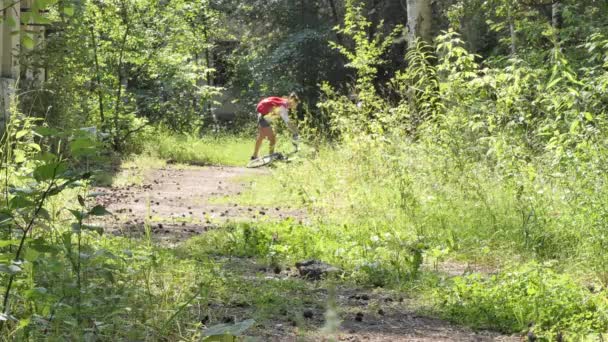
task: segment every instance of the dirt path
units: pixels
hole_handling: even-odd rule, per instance
[[[265,217],[278,220],[287,218],[306,219],[302,211],[286,208],[246,207],[230,202],[219,204],[212,200],[220,197],[236,195],[245,190],[254,178],[268,175],[270,171],[223,167],[191,167],[185,168],[168,167],[148,172],[142,185],[95,189],[104,194],[98,197],[98,201],[115,214],[106,223],[106,229],[122,235],[141,236],[144,231],[144,222],[149,224],[153,238],[161,244],[176,245],[188,238],[219,226],[228,221],[254,221]],[[505,336],[489,332],[476,332],[436,319],[416,315],[406,300],[386,293],[361,294],[363,290],[347,288],[337,290],[337,311],[341,322],[339,332],[335,337],[339,341],[520,341],[519,337]],[[301,335],[290,321],[280,317],[273,318],[265,323],[265,329],[256,329],[255,334],[267,341],[323,341],[328,340],[320,332],[324,324],[324,305],[328,300],[328,292],[305,280],[296,280],[306,283],[307,290],[303,296],[314,299],[319,304],[312,314],[314,318],[306,323],[309,334]],[[259,265],[240,266],[243,262],[253,263],[249,260],[234,259],[226,266],[230,272],[246,281],[257,277],[249,271],[260,269]],[[288,279],[294,280],[294,274],[275,274],[269,270],[263,281],[275,282]],[[247,310],[236,307],[232,313],[247,318]]]
[[[142,185],[136,185],[95,189],[104,194],[98,197],[98,202],[114,214],[106,224],[106,229],[118,234],[129,235],[141,235],[144,231],[144,223],[148,223],[155,239],[167,243],[178,243],[191,236],[199,234],[230,221],[250,221],[266,217],[270,219],[303,218],[304,212],[287,208],[272,208],[256,206],[241,206],[235,203],[213,203],[218,197],[238,195],[242,191],[258,176],[267,176],[269,172],[263,169],[256,169],[221,167],[195,167],[181,168],[167,167],[151,171],[146,175]]]

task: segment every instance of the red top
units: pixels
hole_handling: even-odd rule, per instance
[[[281,106],[287,108],[288,106],[288,100],[278,97],[269,97],[264,99],[263,99],[259,102],[257,106],[257,110],[260,114],[265,115],[266,115],[271,112],[274,108]]]

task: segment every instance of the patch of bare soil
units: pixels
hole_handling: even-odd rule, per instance
[[[304,217],[303,212],[289,208],[252,206],[241,206],[235,203],[218,204],[210,201],[217,197],[237,195],[249,185],[244,181],[238,181],[246,176],[265,176],[269,174],[268,170],[228,167],[190,167],[183,169],[171,167],[148,171],[143,185],[136,185],[94,189],[103,194],[97,197],[98,203],[104,205],[113,215],[105,221],[106,229],[116,234],[131,235],[137,236],[144,233],[146,221],[149,225],[154,239],[169,243],[177,243],[191,236],[200,234],[228,221],[253,221],[264,218],[279,220],[289,218],[299,220]]]
[[[521,341],[521,337],[504,335],[493,332],[483,331],[478,332],[453,325],[446,321],[417,314],[415,301],[402,294],[382,289],[368,289],[345,285],[340,285],[333,291],[329,291],[325,282],[310,281],[300,277],[294,266],[278,270],[258,265],[251,259],[230,258],[220,261],[225,269],[235,281],[256,283],[263,287],[263,282],[299,282],[299,287],[282,286],[288,292],[280,294],[286,298],[301,298],[303,307],[295,306],[248,331],[250,335],[259,336],[261,341],[286,342],[338,341],[361,342],[397,342],[416,341],[420,342],[441,341],[514,342]],[[258,308],[251,306],[245,307],[240,303],[220,305],[224,314],[239,321],[251,318]],[[338,326],[334,333],[325,332],[327,305],[333,301]]]
[[[146,175],[144,184],[121,187],[99,188],[94,190],[103,194],[96,200],[114,214],[105,221],[106,229],[115,234],[142,236],[145,222],[149,224],[151,234],[156,241],[172,245],[219,226],[228,221],[255,221],[265,218],[277,220],[291,218],[298,220],[305,220],[305,213],[291,208],[274,208],[241,206],[235,203],[217,204],[210,200],[217,197],[237,195],[248,187],[244,176],[263,177],[269,174],[269,170],[226,167],[191,167],[184,169],[168,167],[151,171]],[[305,297],[305,302],[317,303],[298,314],[298,323],[293,316],[273,317],[255,328],[251,333],[265,341],[381,341],[520,341],[517,337],[501,335],[489,332],[475,332],[465,328],[454,326],[445,321],[416,315],[407,299],[381,291],[366,292],[362,290],[345,287],[335,290],[336,310],[340,324],[337,333],[331,337],[321,332],[325,322],[326,303],[331,299],[329,293],[314,282],[302,279],[308,290],[292,295]],[[251,260],[232,259],[224,265],[236,277],[244,281],[283,281],[296,279],[295,268],[288,270],[265,269]],[[222,311],[238,320],[250,318],[258,308],[252,307],[221,305]],[[451,270],[454,274],[463,270]]]

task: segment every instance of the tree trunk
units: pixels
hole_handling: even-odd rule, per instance
[[[511,49],[511,53],[512,55],[516,55],[517,53],[517,37],[516,33],[515,26],[513,19],[509,19],[509,27],[511,38],[511,45],[510,43]]]
[[[431,43],[432,39],[431,35],[432,23],[432,13],[431,0],[407,0],[408,25],[408,37],[409,47],[411,48],[415,46],[416,39],[419,38],[428,43]]]
[[[510,45],[511,51],[511,55],[515,56],[517,53],[517,34],[515,26],[515,21],[513,17],[513,10],[514,9],[510,8],[508,9],[508,13],[507,20],[508,20],[510,36],[511,40]]]
[[[117,83],[114,118],[114,149],[117,151],[121,151],[122,147],[122,143],[120,135],[120,120],[119,118],[121,111],[122,91],[125,86],[124,67],[124,57],[127,46],[127,41],[130,31],[130,25],[128,13],[125,1],[121,1],[122,9],[122,19],[123,23],[126,27],[121,41],[117,66],[116,71],[117,75]]]
[[[101,75],[98,52],[97,47],[97,41],[95,32],[93,24],[91,24],[90,30],[93,49],[94,58],[95,74],[96,88],[98,97],[98,101],[100,116],[100,120],[103,127],[105,125],[104,104],[103,91],[102,86]]]

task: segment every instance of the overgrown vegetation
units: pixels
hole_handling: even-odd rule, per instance
[[[281,269],[309,257],[340,267],[339,283],[398,289],[429,300],[428,312],[464,325],[550,340],[600,340],[608,328],[606,233],[608,184],[608,9],[605,1],[561,1],[453,0],[440,3],[427,0],[397,1],[165,1],[127,0],[69,2],[36,0],[23,22],[50,26],[43,44],[25,35],[20,59],[25,79],[17,83],[1,139],[0,269],[1,309],[0,334],[4,340],[66,339],[71,340],[191,340],[204,338],[203,326],[234,321],[224,302],[242,308],[242,327],[279,315],[293,323],[305,305],[322,306],[318,301],[297,298],[313,285],[297,279],[272,283],[235,275],[248,269],[231,270],[223,258],[234,257]],[[99,220],[110,213],[95,202],[94,186],[142,183],[147,169],[171,164],[243,166],[253,150],[251,109],[259,97],[298,90],[304,100],[299,115],[304,146],[291,163],[273,165],[269,177],[256,176],[249,191],[236,197],[241,203],[266,206],[292,206],[306,211],[307,218],[231,223],[173,248],[157,246],[148,221],[144,223],[145,238],[106,236]],[[36,81],[28,74],[45,67],[47,79]],[[474,272],[475,266],[485,266],[490,272]],[[220,116],[223,105],[233,112]],[[290,144],[283,137],[281,150]]]
[[[278,170],[274,181],[259,187],[275,187],[264,193],[291,191],[291,199],[319,214],[321,227],[329,226],[339,239],[316,232],[308,235],[364,250],[380,243],[381,249],[372,253],[388,271],[380,279],[408,279],[403,268],[390,269],[390,265],[408,266],[421,253],[428,263],[445,258],[493,265],[500,272],[498,276],[476,275],[452,280],[440,286],[436,310],[457,321],[507,332],[530,331],[551,340],[560,337],[575,340],[605,331],[604,303],[605,269],[602,238],[605,219],[600,203],[604,203],[606,131],[607,39],[599,31],[578,46],[556,44],[544,55],[552,67],[538,61],[537,50],[508,59],[487,60],[483,66],[466,49],[458,33],[449,30],[438,37],[435,52],[422,41],[405,56],[409,63],[389,84],[401,100],[392,102],[382,97],[374,84],[379,46],[370,50],[360,28],[370,27],[355,5],[342,33],[354,35],[355,49],[341,48],[357,72],[356,102],[325,85],[326,100],[319,106],[330,118],[340,143],[338,148],[321,151],[317,158]],[[383,252],[402,255],[400,260],[382,260]],[[583,49],[588,58],[577,60],[572,53]],[[512,262],[519,260],[524,265],[513,269]],[[535,266],[535,262],[548,263],[553,266]],[[256,201],[247,194],[243,200]],[[323,257],[335,261],[329,253]],[[342,260],[358,260],[351,256]]]

